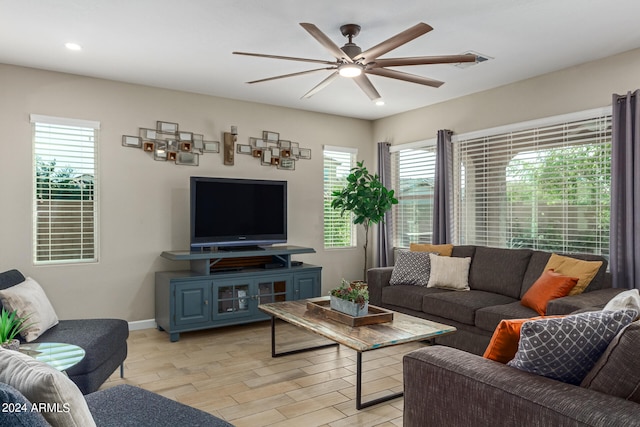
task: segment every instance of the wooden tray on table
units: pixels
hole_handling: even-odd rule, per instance
[[[330,297],[322,297],[307,299],[307,310],[313,313],[338,322],[354,327],[376,324],[390,322],[393,320],[393,311],[388,310],[372,305],[368,305],[368,314],[363,316],[356,317],[337,311],[330,309]]]

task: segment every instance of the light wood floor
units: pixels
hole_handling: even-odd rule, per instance
[[[355,410],[355,352],[343,346],[333,347],[271,359],[270,325],[267,321],[247,325],[235,326],[181,334],[179,342],[171,343],[167,333],[151,329],[131,332],[128,342],[129,353],[125,363],[125,379],[120,379],[118,369],[101,388],[107,388],[123,383],[139,386],[220,417],[237,426],[306,426],[402,426],[403,398],[401,398],[359,411]],[[363,353],[363,401],[402,390],[402,355],[426,344],[412,343]],[[279,321],[277,327],[278,351],[328,342],[314,335]]]

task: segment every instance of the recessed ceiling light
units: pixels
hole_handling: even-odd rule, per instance
[[[70,50],[77,51],[83,50],[82,49],[82,48],[79,44],[70,42],[65,44],[65,47]]]
[[[380,99],[379,99],[375,101],[375,105],[380,106],[386,105],[385,104],[384,100]]]

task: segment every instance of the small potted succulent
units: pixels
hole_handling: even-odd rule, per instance
[[[350,283],[343,278],[340,286],[331,290],[330,293],[330,305],[331,309],[356,317],[364,316],[368,314],[368,306],[369,296],[367,284],[360,282],[356,282]]]
[[[9,312],[3,307],[0,313],[0,346],[12,350],[18,350],[20,342],[16,337],[25,329],[31,325],[25,323],[28,317],[19,317],[16,311]]]

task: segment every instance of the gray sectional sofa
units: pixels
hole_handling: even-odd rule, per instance
[[[411,352],[403,358],[404,386],[404,409],[403,418],[405,427],[437,426],[442,427],[472,426],[477,427],[548,427],[576,427],[580,426],[603,427],[631,427],[640,425],[640,408],[638,393],[630,397],[616,392],[615,385],[607,390],[596,390],[568,384],[513,368],[507,365],[456,349],[442,346],[432,346]],[[637,386],[640,370],[635,360],[640,349],[639,331],[640,327],[636,326],[632,339],[628,340],[630,347],[611,369],[619,374],[609,376],[618,385],[629,379],[627,392]]]
[[[535,311],[520,304],[520,299],[541,275],[551,255],[547,252],[524,249],[503,249],[470,245],[453,247],[452,257],[471,257],[469,276],[470,291],[457,291],[408,285],[388,285],[394,267],[374,268],[369,270],[367,278],[370,296],[370,304],[457,327],[456,333],[436,338],[436,343],[456,348],[479,355],[483,354],[496,327],[502,319],[529,318],[539,315]],[[579,255],[571,254],[567,256],[589,261],[603,261],[602,266],[592,281],[582,294],[552,300],[547,307],[547,314],[566,314],[590,307],[602,307],[614,296],[623,290],[611,288],[606,259],[600,256],[585,254]]]

